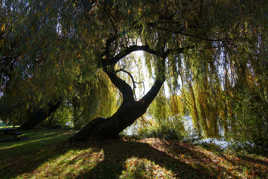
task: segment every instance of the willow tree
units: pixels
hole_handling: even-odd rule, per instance
[[[122,102],[116,112],[107,118],[97,118],[91,121],[74,136],[72,140],[85,140],[89,137],[114,137],[145,113],[148,107],[156,96],[165,80],[171,81],[170,87],[175,89],[182,85],[200,81],[199,88],[192,84],[193,95],[198,88],[200,92],[212,88],[215,77],[221,75],[219,68],[213,68],[216,62],[228,61],[222,65],[228,70],[235,70],[235,75],[230,80],[231,88],[242,85],[238,82],[236,77],[242,78],[246,72],[242,70],[249,64],[253,67],[248,70],[254,78],[265,76],[260,64],[265,62],[265,56],[266,52],[261,44],[266,44],[265,8],[267,7],[265,1],[256,2],[252,0],[241,1],[235,0],[230,1],[194,0],[146,1],[140,0],[134,1],[112,0],[114,1],[96,0],[86,1],[82,0],[70,1],[21,1],[17,2],[6,0],[4,5],[10,7],[10,17],[18,17],[22,16],[20,21],[10,21],[13,26],[10,31],[16,38],[7,38],[7,42],[21,42],[16,44],[20,50],[15,50],[17,68],[21,70],[17,78],[10,80],[15,90],[16,79],[21,80],[34,79],[37,93],[37,101],[36,105],[48,105],[51,99],[60,98],[64,91],[71,89],[78,83],[84,83],[91,78],[94,82],[94,74],[99,71],[103,71],[109,79],[122,95]],[[132,87],[118,76],[118,72],[125,72],[135,82],[134,78],[119,62],[134,51],[144,51],[146,55],[146,64],[153,74],[154,83],[149,91],[141,99],[135,100]],[[204,105],[213,101],[203,98],[210,98],[214,93],[209,93],[202,97],[198,95],[194,96],[195,100],[202,100],[202,106],[196,102],[196,114],[205,110],[216,110],[216,104]],[[216,126],[211,114],[204,111],[203,117],[207,118],[207,126]],[[267,92],[261,91],[263,102],[267,102]],[[70,98],[81,96],[77,92],[70,92]],[[255,85],[261,85],[266,89],[265,80],[261,79],[261,83],[255,83]],[[53,85],[43,88],[42,81]],[[25,71],[31,75],[25,77]],[[220,58],[225,54],[227,58]],[[252,60],[247,60],[252,55]],[[5,94],[12,94],[11,91]],[[182,84],[178,83],[180,79]]]
[[[6,107],[1,110],[1,118],[16,124],[22,124],[22,129],[26,129],[31,128],[43,121],[48,117],[63,103],[67,103],[78,95],[80,91],[76,87],[95,79],[96,65],[92,52],[96,43],[89,47],[84,45],[82,40],[77,39],[82,30],[75,27],[84,19],[80,18],[84,8],[80,5],[74,8],[72,2],[62,1],[48,2],[50,1],[18,1],[6,0],[1,2],[1,38],[0,49],[1,95],[1,105]],[[90,56],[90,60],[84,61]],[[72,33],[75,29],[77,33]],[[90,39],[94,42],[94,37]]]
[[[216,76],[221,75],[218,66],[213,65],[216,62],[220,62],[224,59],[219,55],[224,53],[224,48],[229,50],[227,54],[234,58],[235,54],[246,48],[256,48],[258,41],[255,37],[260,33],[264,33],[263,28],[263,11],[257,10],[266,4],[263,1],[256,4],[252,1],[185,1],[168,1],[164,2],[142,1],[128,2],[116,1],[110,2],[102,1],[97,3],[95,11],[99,16],[102,13],[106,27],[110,25],[110,34],[104,40],[103,51],[100,56],[100,66],[105,72],[113,83],[119,90],[123,97],[123,101],[117,112],[110,117],[106,118],[98,118],[90,123],[86,126],[71,139],[76,140],[82,140],[86,139],[90,136],[112,137],[117,135],[125,128],[130,125],[138,118],[145,113],[148,107],[159,91],[164,81],[165,77],[173,78],[175,89],[180,76],[185,83],[191,84],[191,81],[201,80],[199,87],[200,95],[193,96],[196,90],[191,86],[193,99],[199,102],[196,105],[196,115],[205,122],[202,123],[209,135],[217,134],[217,126],[218,104],[209,98],[216,94],[222,84]],[[135,101],[130,86],[115,74],[122,69],[115,69],[115,64],[132,52],[140,50],[153,55],[152,58],[157,61],[154,66],[155,82],[147,94],[139,100]],[[235,62],[240,65],[247,64],[242,57]],[[202,96],[204,90],[212,89]],[[135,39],[139,39],[140,43],[135,42]],[[245,54],[252,54],[249,50]],[[228,66],[228,64],[223,64],[223,66]],[[184,74],[184,70],[189,72]],[[248,47],[251,45],[255,47]]]

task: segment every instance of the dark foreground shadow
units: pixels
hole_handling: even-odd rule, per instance
[[[159,140],[161,142],[135,141],[124,141],[120,139],[96,141],[97,140],[91,140],[85,143],[75,143],[71,144],[65,141],[67,137],[62,135],[51,137],[52,134],[45,134],[47,135],[27,141],[27,142],[12,148],[8,145],[0,150],[0,178],[13,178],[26,174],[26,176],[32,177],[32,175],[40,170],[39,166],[40,166],[48,161],[52,161],[71,151],[78,151],[83,150],[87,152],[81,152],[69,161],[64,161],[64,165],[67,167],[77,163],[82,160],[86,168],[77,172],[75,168],[64,173],[64,176],[72,178],[107,179],[113,179],[120,178],[124,172],[129,172],[130,167],[125,165],[132,158],[142,159],[141,162],[136,163],[134,174],[131,178],[136,178],[140,179],[145,178],[144,172],[147,172],[148,167],[141,163],[145,160],[160,166],[160,167],[169,171],[177,178],[187,178],[191,179],[198,178],[198,179],[203,178],[207,179],[212,178],[227,178],[226,176],[233,178],[238,178],[214,161],[213,157],[209,156],[208,154],[198,150],[190,144],[166,142],[166,143]],[[101,154],[100,159],[93,166],[91,162],[93,152],[95,153]],[[53,178],[63,177],[60,169],[59,171],[54,172]],[[156,170],[156,169],[149,166],[150,170]],[[260,161],[253,161],[257,163],[260,163]],[[265,165],[266,162],[262,161]],[[66,134],[70,136],[72,134]],[[92,167],[87,166],[92,165]]]
[[[268,167],[268,161],[263,160],[254,158],[248,156],[244,156],[240,155],[238,156],[243,160],[256,164],[264,165],[264,166]]]
[[[162,152],[161,147],[154,147],[148,144],[134,141],[124,141],[119,139],[98,141],[92,140],[85,143],[78,143],[72,144],[68,143],[63,140],[57,140],[50,138],[50,135],[47,135],[48,138],[42,138],[42,141],[37,140],[29,141],[23,145],[19,146],[16,148],[0,150],[0,154],[9,153],[10,157],[6,156],[1,156],[3,160],[0,163],[0,175],[5,177],[3,178],[14,178],[26,173],[29,177],[34,173],[35,173],[38,167],[47,161],[56,159],[71,150],[81,150],[91,148],[90,152],[82,153],[74,158],[68,163],[71,165],[82,159],[86,159],[92,157],[91,155],[94,151],[98,153],[102,151],[103,155],[103,160],[98,163],[93,169],[87,169],[75,174],[71,171],[65,175],[73,178],[82,178],[97,179],[101,178],[106,179],[114,179],[119,178],[123,171],[130,170],[125,166],[127,160],[131,158],[146,159],[161,167],[172,172],[176,178],[203,178],[207,179],[212,178],[217,178],[218,175],[216,170],[212,167],[208,167],[201,165],[193,165],[193,161],[188,163],[175,157],[178,154],[183,154],[191,156],[202,163],[202,160],[209,160],[209,158],[197,152],[195,152],[181,146],[175,146],[168,144],[166,145]],[[134,178],[142,179],[145,176],[141,173],[144,172],[146,167],[141,164],[137,165]],[[16,153],[9,151],[7,150],[16,150]],[[68,165],[67,161],[64,165]],[[17,156],[12,156],[13,153]],[[59,173],[55,175],[62,175]]]
[[[122,171],[126,169],[125,164],[126,160],[133,157],[145,159],[149,160],[162,167],[166,169],[171,171],[178,178],[207,178],[205,179],[213,178],[217,178],[210,175],[210,171],[208,169],[200,167],[197,169],[190,165],[184,163],[168,155],[164,152],[157,150],[148,144],[144,143],[134,142],[126,142],[118,140],[116,141],[105,141],[94,146],[95,150],[103,150],[104,154],[104,159],[102,162],[98,163],[96,167],[89,171],[85,171],[79,174],[76,178],[86,178],[99,179],[97,178],[114,179],[118,178],[122,173]],[[135,178],[144,178],[138,172]],[[103,173],[104,170],[107,173]]]
[[[62,142],[66,140],[67,137],[72,135],[72,132],[65,130],[60,130],[56,131],[52,130],[32,130],[25,135],[21,140],[14,142],[4,142],[0,144],[0,178],[15,178],[15,177],[25,173],[31,173],[42,164],[50,160],[58,157],[63,154],[69,150],[68,148],[62,148]],[[29,133],[39,133],[33,137],[28,137],[33,135]]]

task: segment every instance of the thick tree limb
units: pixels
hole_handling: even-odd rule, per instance
[[[108,76],[112,82],[119,90],[122,93],[123,97],[123,101],[134,101],[134,97],[133,92],[130,86],[123,80],[116,75],[115,71],[106,69],[104,70],[105,72]]]
[[[87,139],[91,137],[102,137],[106,138],[118,136],[119,133],[132,124],[140,117],[146,112],[149,106],[153,100],[157,95],[163,84],[165,80],[165,60],[168,54],[175,51],[181,53],[184,48],[175,49],[164,51],[165,47],[166,42],[165,39],[158,44],[156,48],[158,51],[152,49],[147,46],[141,46],[133,45],[125,49],[121,50],[118,54],[113,57],[109,57],[109,47],[113,42],[113,38],[106,41],[106,48],[104,54],[107,59],[102,58],[102,65],[103,69],[110,79],[115,86],[119,89],[123,96],[123,102],[115,113],[111,117],[107,118],[97,118],[89,123],[84,127],[75,135],[69,141],[82,141]],[[122,71],[127,73],[130,76],[135,88],[135,82],[133,76],[128,72],[123,69],[115,71],[114,66],[117,62],[132,52],[137,51],[142,50],[160,57],[157,62],[158,66],[158,71],[157,78],[151,88],[144,96],[141,100],[136,101],[134,98],[134,93],[130,86],[123,80],[119,78],[116,74],[116,72]]]
[[[69,141],[73,142],[86,140],[91,137],[100,137],[109,138],[118,136],[119,133],[132,124],[147,111],[147,109],[152,101],[156,96],[161,88],[161,87],[165,80],[162,76],[157,76],[159,77],[146,95],[139,101],[135,101],[133,97],[133,93],[129,85],[122,80],[116,76],[114,72],[110,72],[106,70],[105,71],[114,84],[119,88],[123,95],[123,102],[115,113],[111,117],[107,118],[97,118],[90,122],[75,135]],[[124,89],[121,85],[125,86],[128,89]],[[131,97],[129,96],[132,95],[131,99],[130,101],[127,97]]]
[[[115,64],[123,58],[130,54],[131,53],[137,51],[144,51],[150,53],[159,57],[163,57],[167,54],[164,54],[158,51],[151,49],[149,46],[145,45],[143,46],[133,45],[125,49],[120,52],[115,56],[111,58],[108,57],[107,59],[102,59],[102,67],[107,67],[105,66],[113,65]]]
[[[162,86],[162,84],[163,84],[165,80],[156,80],[151,88],[144,97],[139,100],[139,102],[143,103],[144,105],[148,107],[152,102],[153,100],[157,95]]]

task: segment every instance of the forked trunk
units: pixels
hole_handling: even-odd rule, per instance
[[[164,78],[156,80],[154,84],[146,95],[141,99],[137,101],[134,100],[133,92],[129,85],[124,81],[118,77],[116,75],[114,72],[105,71],[115,86],[119,89],[123,96],[123,102],[119,108],[116,113],[114,113],[111,117],[107,118],[97,118],[93,120],[89,123],[76,134],[71,138],[71,142],[87,140],[89,138],[113,138],[117,137],[119,133],[129,126],[135,122],[135,120],[142,116],[146,111],[149,106],[158,93],[164,81]]]

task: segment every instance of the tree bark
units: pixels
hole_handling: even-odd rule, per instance
[[[119,89],[123,96],[123,102],[119,108],[111,117],[107,118],[97,118],[93,120],[89,123],[70,139],[71,142],[82,141],[86,140],[90,138],[114,138],[118,137],[119,133],[129,126],[135,122],[135,120],[142,116],[146,111],[149,106],[158,93],[163,84],[165,80],[164,77],[159,78],[155,81],[153,85],[147,94],[141,99],[137,101],[134,98],[133,92],[130,86],[124,81],[117,76],[114,71],[110,71],[104,70],[114,85]]]
[[[48,105],[48,109],[43,109],[43,108],[35,110],[29,114],[29,120],[22,124],[18,129],[19,130],[27,130],[32,129],[42,122],[53,113],[60,107],[62,101],[60,100],[55,103],[49,103]]]

